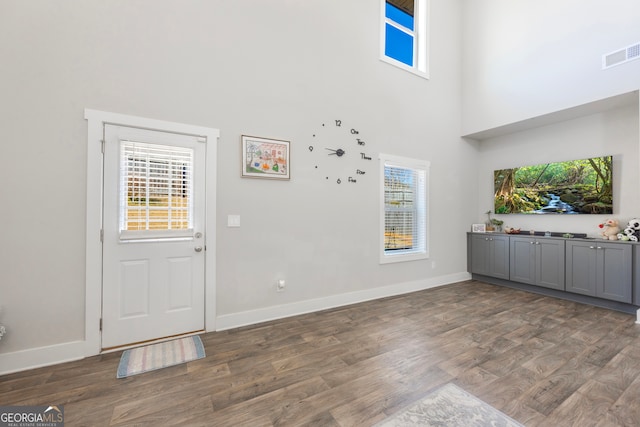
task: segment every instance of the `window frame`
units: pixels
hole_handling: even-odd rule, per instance
[[[379,204],[380,212],[379,216],[380,220],[379,262],[382,264],[429,259],[429,198],[429,176],[430,162],[423,160],[379,153],[380,183],[380,199]],[[419,212],[417,222],[417,226],[422,227],[422,231],[417,231],[424,239],[411,250],[404,250],[396,252],[385,250],[386,211],[385,198],[386,193],[385,182],[385,169],[389,166],[404,168],[419,172],[424,173],[424,183],[422,191],[418,191],[419,185],[414,186],[414,191],[417,197],[418,208]]]
[[[386,0],[381,0],[380,15],[380,60],[426,79],[429,79],[429,32],[430,0],[414,0],[414,29],[411,30],[386,17]],[[413,66],[410,66],[400,61],[386,55],[386,27],[387,23],[391,25],[395,28],[413,36]]]

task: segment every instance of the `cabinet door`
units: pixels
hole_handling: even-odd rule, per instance
[[[597,245],[598,269],[599,274],[595,296],[611,300],[629,303],[632,303],[632,247],[627,244],[608,244],[602,243]]]
[[[536,259],[535,261],[536,250],[535,239],[524,237],[511,237],[510,242],[510,271],[509,269],[510,280],[523,283],[531,284],[535,284],[535,270]]]
[[[488,258],[490,254],[489,251],[489,239],[484,235],[478,235],[472,234],[469,239],[470,245],[470,257],[469,266],[470,272],[476,274],[487,275],[489,271],[488,270],[489,265]]]
[[[535,244],[536,254],[536,265],[535,284],[543,287],[560,290],[565,290],[565,241],[558,239],[538,239]]]
[[[491,255],[489,259],[490,264],[489,275],[499,278],[509,279],[509,236],[490,236],[489,240],[491,248]]]
[[[591,296],[595,296],[596,292],[596,249],[595,242],[593,244],[582,242],[578,242],[566,241],[566,291]]]

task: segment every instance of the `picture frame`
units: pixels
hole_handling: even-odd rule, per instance
[[[259,137],[242,135],[242,177],[284,180],[290,180],[290,141]]]
[[[472,232],[477,233],[485,233],[486,231],[486,224],[482,223],[483,224],[472,224]]]

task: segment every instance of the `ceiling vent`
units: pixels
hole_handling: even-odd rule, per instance
[[[602,68],[605,69],[618,65],[640,58],[640,43],[635,44],[607,54],[603,55],[602,64]]]

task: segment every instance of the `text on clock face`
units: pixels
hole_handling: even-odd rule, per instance
[[[354,137],[350,140],[361,147],[365,147],[366,143],[364,139],[354,136],[359,136],[359,132],[357,129],[344,126],[342,120],[336,119],[333,122],[336,128],[348,130],[348,133]],[[324,147],[329,152],[326,154],[340,158],[349,152],[342,148],[332,148]],[[348,176],[346,181],[341,178],[333,178],[337,184],[341,184],[342,182],[355,183],[358,181],[352,176]],[[360,158],[358,159],[372,161],[372,156],[360,151]],[[366,172],[360,168],[355,171],[356,176],[363,176]],[[309,145],[308,148],[309,152],[314,152],[314,145]],[[330,127],[330,124],[326,123],[322,123],[322,128]],[[316,138],[320,136],[314,133],[311,137]],[[329,175],[324,177],[328,180],[331,179]],[[315,169],[319,169],[319,166],[315,164]],[[345,162],[344,160],[339,163]],[[344,157],[348,158],[349,156]]]

